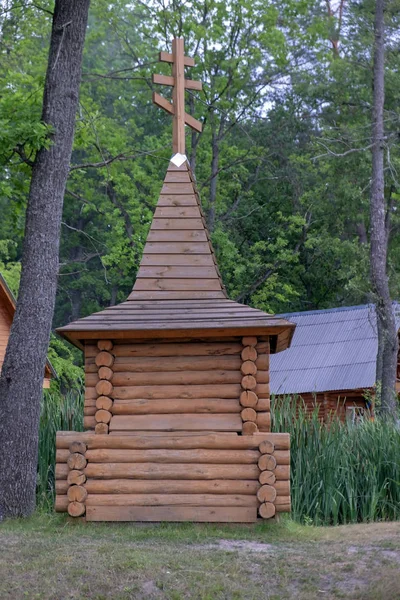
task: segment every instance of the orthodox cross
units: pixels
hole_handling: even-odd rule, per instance
[[[168,76],[153,74],[153,83],[158,84],[165,85],[173,87],[172,104],[156,92],[153,92],[153,102],[158,106],[173,115],[173,150],[174,154],[179,153],[185,156],[185,124],[198,132],[202,132],[202,124],[196,119],[185,112],[185,89],[202,90],[202,82],[185,79],[184,72],[184,66],[194,66],[195,63],[193,59],[184,55],[184,40],[181,38],[174,38],[172,44],[172,54],[165,52],[160,52],[159,61],[172,63],[172,76]]]

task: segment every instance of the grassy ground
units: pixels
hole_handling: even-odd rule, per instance
[[[187,599],[210,600],[284,600],[344,599],[359,600],[400,600],[400,523],[381,523],[324,528],[304,527],[285,519],[278,523],[260,523],[255,526],[234,526],[179,524],[145,525],[135,524],[96,524],[72,523],[62,516],[40,514],[28,520],[9,521],[0,526],[0,596],[2,600],[36,599],[45,600],[150,600],[180,600]]]

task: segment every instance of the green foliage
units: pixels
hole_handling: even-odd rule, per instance
[[[84,397],[83,393],[73,392],[69,392],[65,395],[45,390],[42,404],[40,422],[38,460],[37,499],[39,505],[46,507],[50,510],[53,510],[54,500],[55,468],[55,453],[56,431],[83,431],[83,411]]]
[[[327,426],[320,422],[316,409],[310,418],[302,407],[298,408],[298,400],[287,398],[273,400],[273,431],[289,432],[291,436],[291,479],[292,515],[294,519],[305,524],[330,525],[387,520],[396,520],[400,518],[400,431],[397,425],[378,418],[373,421],[365,420],[355,425],[342,423],[335,419]]]

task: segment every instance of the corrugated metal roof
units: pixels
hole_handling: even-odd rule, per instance
[[[346,390],[373,387],[375,379],[377,344],[376,313],[374,304],[285,314],[279,316],[297,324],[290,348],[280,353],[271,356],[271,394],[290,394],[339,390]],[[400,306],[397,302],[393,304],[398,328],[400,328]]]

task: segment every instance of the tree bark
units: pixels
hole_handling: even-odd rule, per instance
[[[56,0],[54,11],[48,63],[44,91],[42,120],[52,126],[51,145],[49,149],[42,148],[36,156],[33,168],[27,207],[20,288],[16,310],[0,379],[0,437],[2,444],[2,463],[0,467],[0,520],[7,517],[28,516],[34,509],[37,466],[38,433],[43,377],[56,295],[60,233],[64,192],[70,163],[80,82],[82,57],[90,0]]]
[[[372,130],[372,176],[370,210],[371,245],[370,250],[371,276],[372,289],[375,297],[378,335],[378,347],[376,381],[376,390],[377,398],[381,403],[381,412],[387,416],[395,417],[397,405],[395,389],[397,361],[398,341],[395,319],[390,294],[387,270],[387,257],[388,241],[387,214],[384,191],[384,79],[385,44],[384,35],[384,0],[376,0],[374,31],[375,36],[374,53],[373,121]]]

